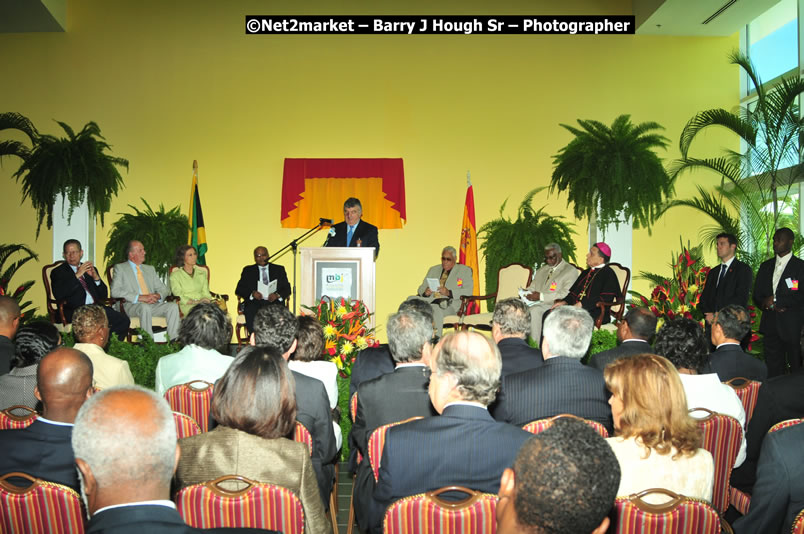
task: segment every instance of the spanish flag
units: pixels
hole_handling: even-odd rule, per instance
[[[205,254],[208,248],[205,232],[205,228],[202,211],[200,198],[198,190],[198,183],[197,173],[198,165],[196,160],[193,161],[193,173],[190,202],[189,218],[191,227],[188,234],[188,243],[196,248],[198,254],[197,265],[205,265]]]
[[[474,285],[473,290],[473,295],[479,295],[479,289],[480,285],[479,276],[479,267],[477,243],[477,229],[475,219],[473,188],[470,179],[470,175],[467,171],[467,189],[463,217],[460,240],[459,263],[472,268]],[[472,314],[479,313],[479,302],[473,302],[467,311],[467,314]]]

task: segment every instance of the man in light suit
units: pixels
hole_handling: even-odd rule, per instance
[[[725,382],[733,378],[740,377],[762,382],[767,378],[767,368],[764,362],[744,352],[740,346],[740,342],[750,330],[750,318],[746,309],[737,305],[727,305],[715,313],[711,327],[711,343],[716,346],[716,350],[709,355],[706,372],[713,372],[717,374],[720,381]]]
[[[433,312],[433,321],[437,336],[441,337],[444,317],[453,314],[457,314],[461,306],[461,297],[472,295],[473,291],[473,273],[470,267],[457,263],[457,253],[455,247],[447,246],[441,251],[441,264],[432,266],[428,271],[422,283],[417,290],[417,295],[409,298],[414,299],[420,299],[431,304]],[[438,281],[438,287],[434,292],[429,286],[427,278]]]
[[[492,340],[473,332],[455,332],[447,335],[438,343],[431,358],[430,399],[439,416],[425,418],[390,428],[387,433],[378,480],[369,512],[369,530],[379,532],[386,507],[394,501],[404,497],[433,490],[453,484],[488,493],[497,493],[500,487],[500,478],[504,470],[512,465],[519,449],[532,435],[511,425],[494,421],[486,407],[494,400],[499,384],[502,363],[498,349]]]
[[[793,371],[801,367],[801,350],[800,346],[802,325],[804,321],[804,261],[791,254],[795,234],[788,228],[780,228],[774,233],[773,242],[775,257],[762,263],[757,274],[753,295],[754,303],[763,310],[759,331],[763,334],[765,353],[765,359],[768,369],[768,378],[787,373],[787,365]]]
[[[105,390],[93,396],[82,408],[77,415],[72,437],[72,446],[80,473],[87,511],[91,517],[87,526],[87,534],[113,533],[118,534],[178,534],[226,532],[268,532],[256,529],[199,529],[188,526],[176,510],[175,504],[170,500],[170,483],[177,466],[180,455],[172,413],[166,401],[152,392],[137,386],[120,386]]]
[[[543,364],[543,358],[540,350],[532,347],[526,342],[531,326],[530,315],[525,304],[515,297],[498,301],[495,305],[492,321],[492,337],[497,344],[502,358],[502,377],[538,367]]]
[[[246,321],[246,326],[249,332],[253,332],[253,324],[257,311],[264,306],[274,304],[282,305],[291,294],[291,288],[284,267],[279,265],[268,262],[269,255],[266,247],[260,246],[254,249],[255,264],[244,267],[237,285],[235,292],[238,296],[244,299],[244,313]],[[268,295],[264,295],[258,291],[258,284],[260,280],[266,285],[275,279],[277,283],[276,291]]]
[[[525,297],[530,305],[531,330],[530,335],[538,344],[541,340],[542,322],[544,313],[551,308],[554,302],[565,298],[581,272],[572,265],[564,261],[560,246],[556,243],[549,243],[544,250],[544,265],[534,273],[531,284],[527,289],[530,293]]]
[[[629,308],[625,316],[617,325],[617,338],[620,343],[617,347],[592,355],[588,363],[589,366],[603,371],[608,364],[620,358],[643,353],[654,353],[649,341],[655,333],[657,324],[657,317],[647,308],[641,307]]]
[[[379,253],[378,230],[376,226],[362,220],[362,205],[359,199],[350,196],[343,204],[344,221],[333,225],[323,246],[328,247],[375,247],[375,260]]]
[[[178,305],[174,302],[168,302],[164,300],[169,294],[168,288],[158,276],[154,267],[144,264],[146,252],[142,243],[136,240],[129,242],[126,250],[128,261],[115,266],[111,290],[113,298],[126,298],[124,306],[129,316],[139,316],[142,329],[153,337],[152,316],[166,317],[168,337],[172,340],[178,339],[180,320]]]

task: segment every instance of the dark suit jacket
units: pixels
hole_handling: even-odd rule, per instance
[[[592,273],[592,269],[588,268],[581,273],[572,286],[564,300],[569,304],[574,304],[580,300],[582,306],[596,320],[600,314],[600,309],[596,306],[599,301],[612,302],[621,292],[621,288],[615,272],[607,265],[603,265],[587,285],[587,279]],[[602,324],[610,323],[610,314],[606,312]],[[585,287],[586,293],[581,297]]]
[[[259,267],[255,264],[251,264],[243,268],[240,279],[237,285],[235,293],[247,302],[252,292],[256,290],[259,276]],[[271,281],[276,280],[277,284],[276,294],[277,292],[282,299],[287,299],[291,293],[291,287],[288,280],[284,266],[268,263],[268,274]]]
[[[750,355],[745,353],[739,345],[722,345],[710,354],[706,372],[711,373],[716,373],[721,381],[724,382],[736,377],[742,377],[762,382],[766,380],[768,371],[764,362]]]
[[[776,335],[787,343],[798,343],[804,318],[804,261],[794,256],[789,261],[780,279],[776,292],[776,308],[785,311],[764,310],[761,318],[759,331],[764,334]],[[776,257],[762,262],[756,277],[753,296],[756,305],[761,306],[763,300],[773,295],[772,280]],[[786,280],[789,278],[800,282],[799,289],[794,290],[787,287]]]
[[[791,532],[794,519],[804,506],[804,424],[771,433],[765,438],[759,461],[756,480],[748,514],[734,522],[733,527],[736,534],[773,533],[785,534]]]
[[[0,335],[0,375],[9,373],[11,366],[11,361],[15,354],[15,346],[11,340],[5,336]]]
[[[704,289],[699,302],[698,309],[705,314],[715,312],[728,305],[734,304],[746,308],[747,306],[752,283],[753,273],[749,266],[735,258],[732,262],[724,277],[718,286],[717,282],[721,269],[720,265],[711,269],[707,276]]]
[[[731,484],[746,492],[751,493],[753,485],[756,479],[756,471],[762,445],[769,429],[775,424],[785,420],[804,417],[804,369],[799,369],[792,374],[775,377],[767,380],[760,387],[756,406],[746,433],[746,459],[741,466],[733,470],[731,478]]]
[[[80,492],[80,488],[71,442],[72,426],[54,425],[37,420],[26,428],[0,431],[0,448],[3,452],[0,456],[0,474],[19,471],[41,479],[65,485]]]
[[[65,319],[70,323],[72,319],[73,311],[86,303],[86,293],[69,264],[65,261],[59,266],[53,269],[50,274],[52,289],[54,297],[58,300],[63,299],[67,301],[64,307]],[[90,294],[93,298],[96,304],[103,305],[103,301],[108,297],[108,289],[101,279],[100,284],[96,284],[94,279],[88,274],[84,274],[83,278],[86,283]]]
[[[532,435],[516,427],[494,421],[486,409],[474,406],[452,405],[445,408],[442,415],[412,422],[389,429],[382,457],[378,483],[375,490],[369,527],[375,530],[381,527],[385,508],[397,499],[454,484],[489,493],[498,493],[501,474],[505,468],[511,467],[520,448]]]
[[[617,347],[592,355],[587,365],[597,369],[603,371],[608,364],[620,358],[643,353],[647,353],[654,354],[653,350],[651,346],[648,342],[641,340],[631,340],[623,342]]]
[[[357,392],[358,388],[361,383],[389,373],[394,373],[395,365],[387,344],[382,344],[378,347],[370,347],[360,352],[357,356],[352,368],[350,383],[350,397]]]
[[[610,407],[607,402],[609,396],[602,374],[599,370],[582,365],[578,360],[566,357],[554,357],[546,360],[542,366],[536,369],[504,377],[498,402],[493,413],[495,418],[520,427],[531,421],[566,413],[602,423],[611,434],[613,426]]]
[[[502,360],[502,376],[504,376],[536,368],[542,365],[544,361],[540,350],[529,346],[527,342],[523,339],[517,338],[503,338],[497,344],[501,354]]]
[[[140,505],[115,508],[93,515],[87,526],[87,534],[174,534],[243,532],[244,533],[271,533],[280,534],[275,531],[248,528],[230,529],[219,528],[207,529],[194,528],[187,525],[177,511],[169,507],[157,505]]]
[[[375,258],[378,256],[380,246],[378,239],[378,231],[377,227],[365,221],[361,220],[356,227],[349,246],[356,247],[358,239],[361,240],[361,247],[375,247]],[[344,220],[332,226],[335,231],[335,235],[327,237],[324,246],[329,247],[347,247],[346,242],[348,227]]]

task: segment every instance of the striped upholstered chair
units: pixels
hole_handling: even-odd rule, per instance
[[[545,430],[553,425],[554,421],[560,418],[574,418],[583,421],[593,428],[598,434],[605,438],[609,437],[608,432],[604,426],[598,422],[581,418],[572,414],[560,414],[552,417],[536,420],[526,424],[522,428],[530,433],[537,434]]]
[[[79,495],[74,490],[62,485],[40,480],[23,473],[7,473],[0,478],[0,532],[7,533],[46,534],[84,534],[84,516]],[[25,478],[32,483],[28,486],[20,488],[12,484],[6,479],[13,478]]]
[[[173,416],[178,439],[196,435],[201,433],[201,430],[198,424],[192,417],[182,413],[173,411]]]
[[[703,438],[701,447],[708,451],[712,454],[714,462],[714,481],[712,505],[721,515],[728,509],[730,494],[730,477],[742,441],[743,429],[738,420],[728,415],[716,413],[704,408],[694,408],[689,412],[708,412],[707,416],[702,419],[696,419],[697,424],[702,431]]]
[[[705,501],[686,497],[665,489],[648,489],[626,497],[619,497],[615,500],[616,520],[614,527],[609,529],[610,534],[720,534],[722,530],[726,532],[733,532],[729,524],[721,519],[717,511]],[[668,496],[670,500],[663,504],[657,505],[646,502],[643,497],[656,494]]]
[[[384,534],[449,534],[453,533],[470,534],[494,534],[496,530],[496,513],[497,495],[482,493],[458,486],[450,486],[430,492],[407,497],[393,503],[386,511],[383,530]],[[459,501],[445,500],[439,497],[444,492],[459,492],[469,495],[464,499]]]
[[[405,420],[384,425],[379,427],[372,432],[368,441],[368,452],[369,462],[376,482],[378,479],[380,466],[386,435],[388,428],[422,418],[421,416],[416,416]]]
[[[760,386],[761,382],[750,380],[740,377],[735,377],[724,383],[732,387],[743,405],[746,416],[746,426],[750,421],[756,406]]]
[[[213,388],[213,384],[205,381],[197,380],[171,387],[165,392],[164,396],[173,411],[185,414],[192,418],[198,425],[202,432],[207,432],[209,425],[209,417]]]
[[[23,405],[15,405],[0,411],[0,430],[17,429],[21,429],[27,427],[35,421],[38,415],[34,409]]]
[[[301,501],[291,490],[271,484],[260,483],[235,475],[227,475],[214,480],[185,487],[178,492],[174,499],[179,513],[188,525],[199,528],[246,527],[275,530],[288,534],[302,534],[304,530],[304,515]],[[220,483],[233,481],[242,484],[243,488],[237,491],[224,489]]]
[[[337,521],[337,494],[338,466],[337,463],[335,467],[336,473],[335,480],[331,491],[328,505],[331,522],[334,534],[338,534],[339,531]],[[311,456],[313,452],[313,439],[311,434],[307,428],[301,423],[296,420],[293,439],[298,442],[306,444]]]
[[[804,534],[804,510],[801,510],[796,517],[793,523],[792,534]]]

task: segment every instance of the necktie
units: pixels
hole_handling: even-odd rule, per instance
[[[772,279],[772,288],[774,296],[776,295],[777,287],[779,284],[783,271],[781,258],[777,257],[774,271]]]
[[[150,292],[146,283],[139,265],[136,265],[137,277],[140,288],[141,294],[145,295],[150,294]]]
[[[81,285],[89,296],[93,303],[95,302],[95,301],[94,297],[89,289],[88,285],[84,279],[82,275],[81,277],[78,277],[78,280]]]
[[[727,268],[726,264],[722,264],[720,272],[718,276],[716,287],[718,287],[725,275]]]
[[[346,245],[347,247],[351,245],[350,244],[354,231],[354,227],[350,225],[347,234],[347,241]]]
[[[262,278],[262,282],[267,285],[269,282],[268,276],[267,274],[267,270],[265,267],[261,267]]]

